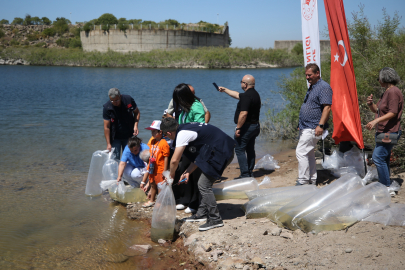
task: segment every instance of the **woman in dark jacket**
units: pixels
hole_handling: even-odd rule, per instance
[[[371,111],[375,113],[375,119],[367,124],[366,129],[370,130],[375,127],[376,129],[376,137],[382,133],[391,133],[398,134],[398,139],[401,134],[400,124],[403,108],[403,96],[401,90],[396,86],[400,80],[400,78],[394,69],[385,66],[379,73],[378,81],[385,90],[377,104],[373,104],[373,95],[370,95],[367,99],[367,104]],[[372,158],[377,168],[379,180],[378,181],[388,187],[391,185],[390,174],[390,156],[393,145],[388,143],[376,143]],[[395,196],[395,192],[390,192],[391,196]]]

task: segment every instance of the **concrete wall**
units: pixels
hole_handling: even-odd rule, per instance
[[[223,34],[211,33],[194,31],[176,30],[138,30],[128,29],[125,33],[119,30],[111,29],[107,32],[102,30],[93,30],[89,32],[82,31],[80,35],[84,52],[85,51],[96,51],[105,52],[109,49],[115,51],[121,52],[144,51],[150,51],[154,49],[160,49],[169,50],[179,48],[196,48],[206,46],[217,46],[228,47],[229,35],[229,29],[227,26]]]
[[[302,43],[302,40],[284,40],[282,41],[275,41],[274,44],[274,49],[286,49],[290,52],[297,43]],[[330,55],[331,50],[330,47],[330,41],[328,40],[320,40],[321,54],[321,61],[325,61]]]

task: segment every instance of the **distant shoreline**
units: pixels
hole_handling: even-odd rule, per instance
[[[66,66],[89,67],[117,67],[140,68],[202,69],[245,69],[268,68],[297,67],[302,65],[302,56],[289,53],[285,50],[241,48],[231,48],[205,47],[197,49],[179,49],[167,51],[163,50],[155,50],[147,52],[136,52],[124,53],[111,51],[103,52],[86,52],[80,49],[70,49],[21,46],[0,48],[0,65],[23,65],[46,66]]]

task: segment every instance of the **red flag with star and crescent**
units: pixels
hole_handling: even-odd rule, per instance
[[[331,52],[331,73],[330,84],[333,91],[332,108],[334,130],[332,136],[336,144],[342,141],[352,141],[356,142],[359,148],[363,149],[364,147],[362,132],[358,100],[356,84],[349,39],[345,14],[343,0],[324,0],[325,8],[327,17],[330,40]]]

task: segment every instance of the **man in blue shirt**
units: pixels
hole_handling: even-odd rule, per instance
[[[324,130],[327,128],[327,123],[331,109],[332,99],[332,90],[329,84],[324,81],[320,78],[320,71],[318,65],[314,63],[310,63],[306,67],[305,75],[307,80],[310,85],[305,97],[304,102],[301,107],[299,115],[299,141],[296,150],[296,156],[298,160],[298,176],[297,185],[316,184],[317,174],[316,170],[315,149],[316,144],[320,140]]]

